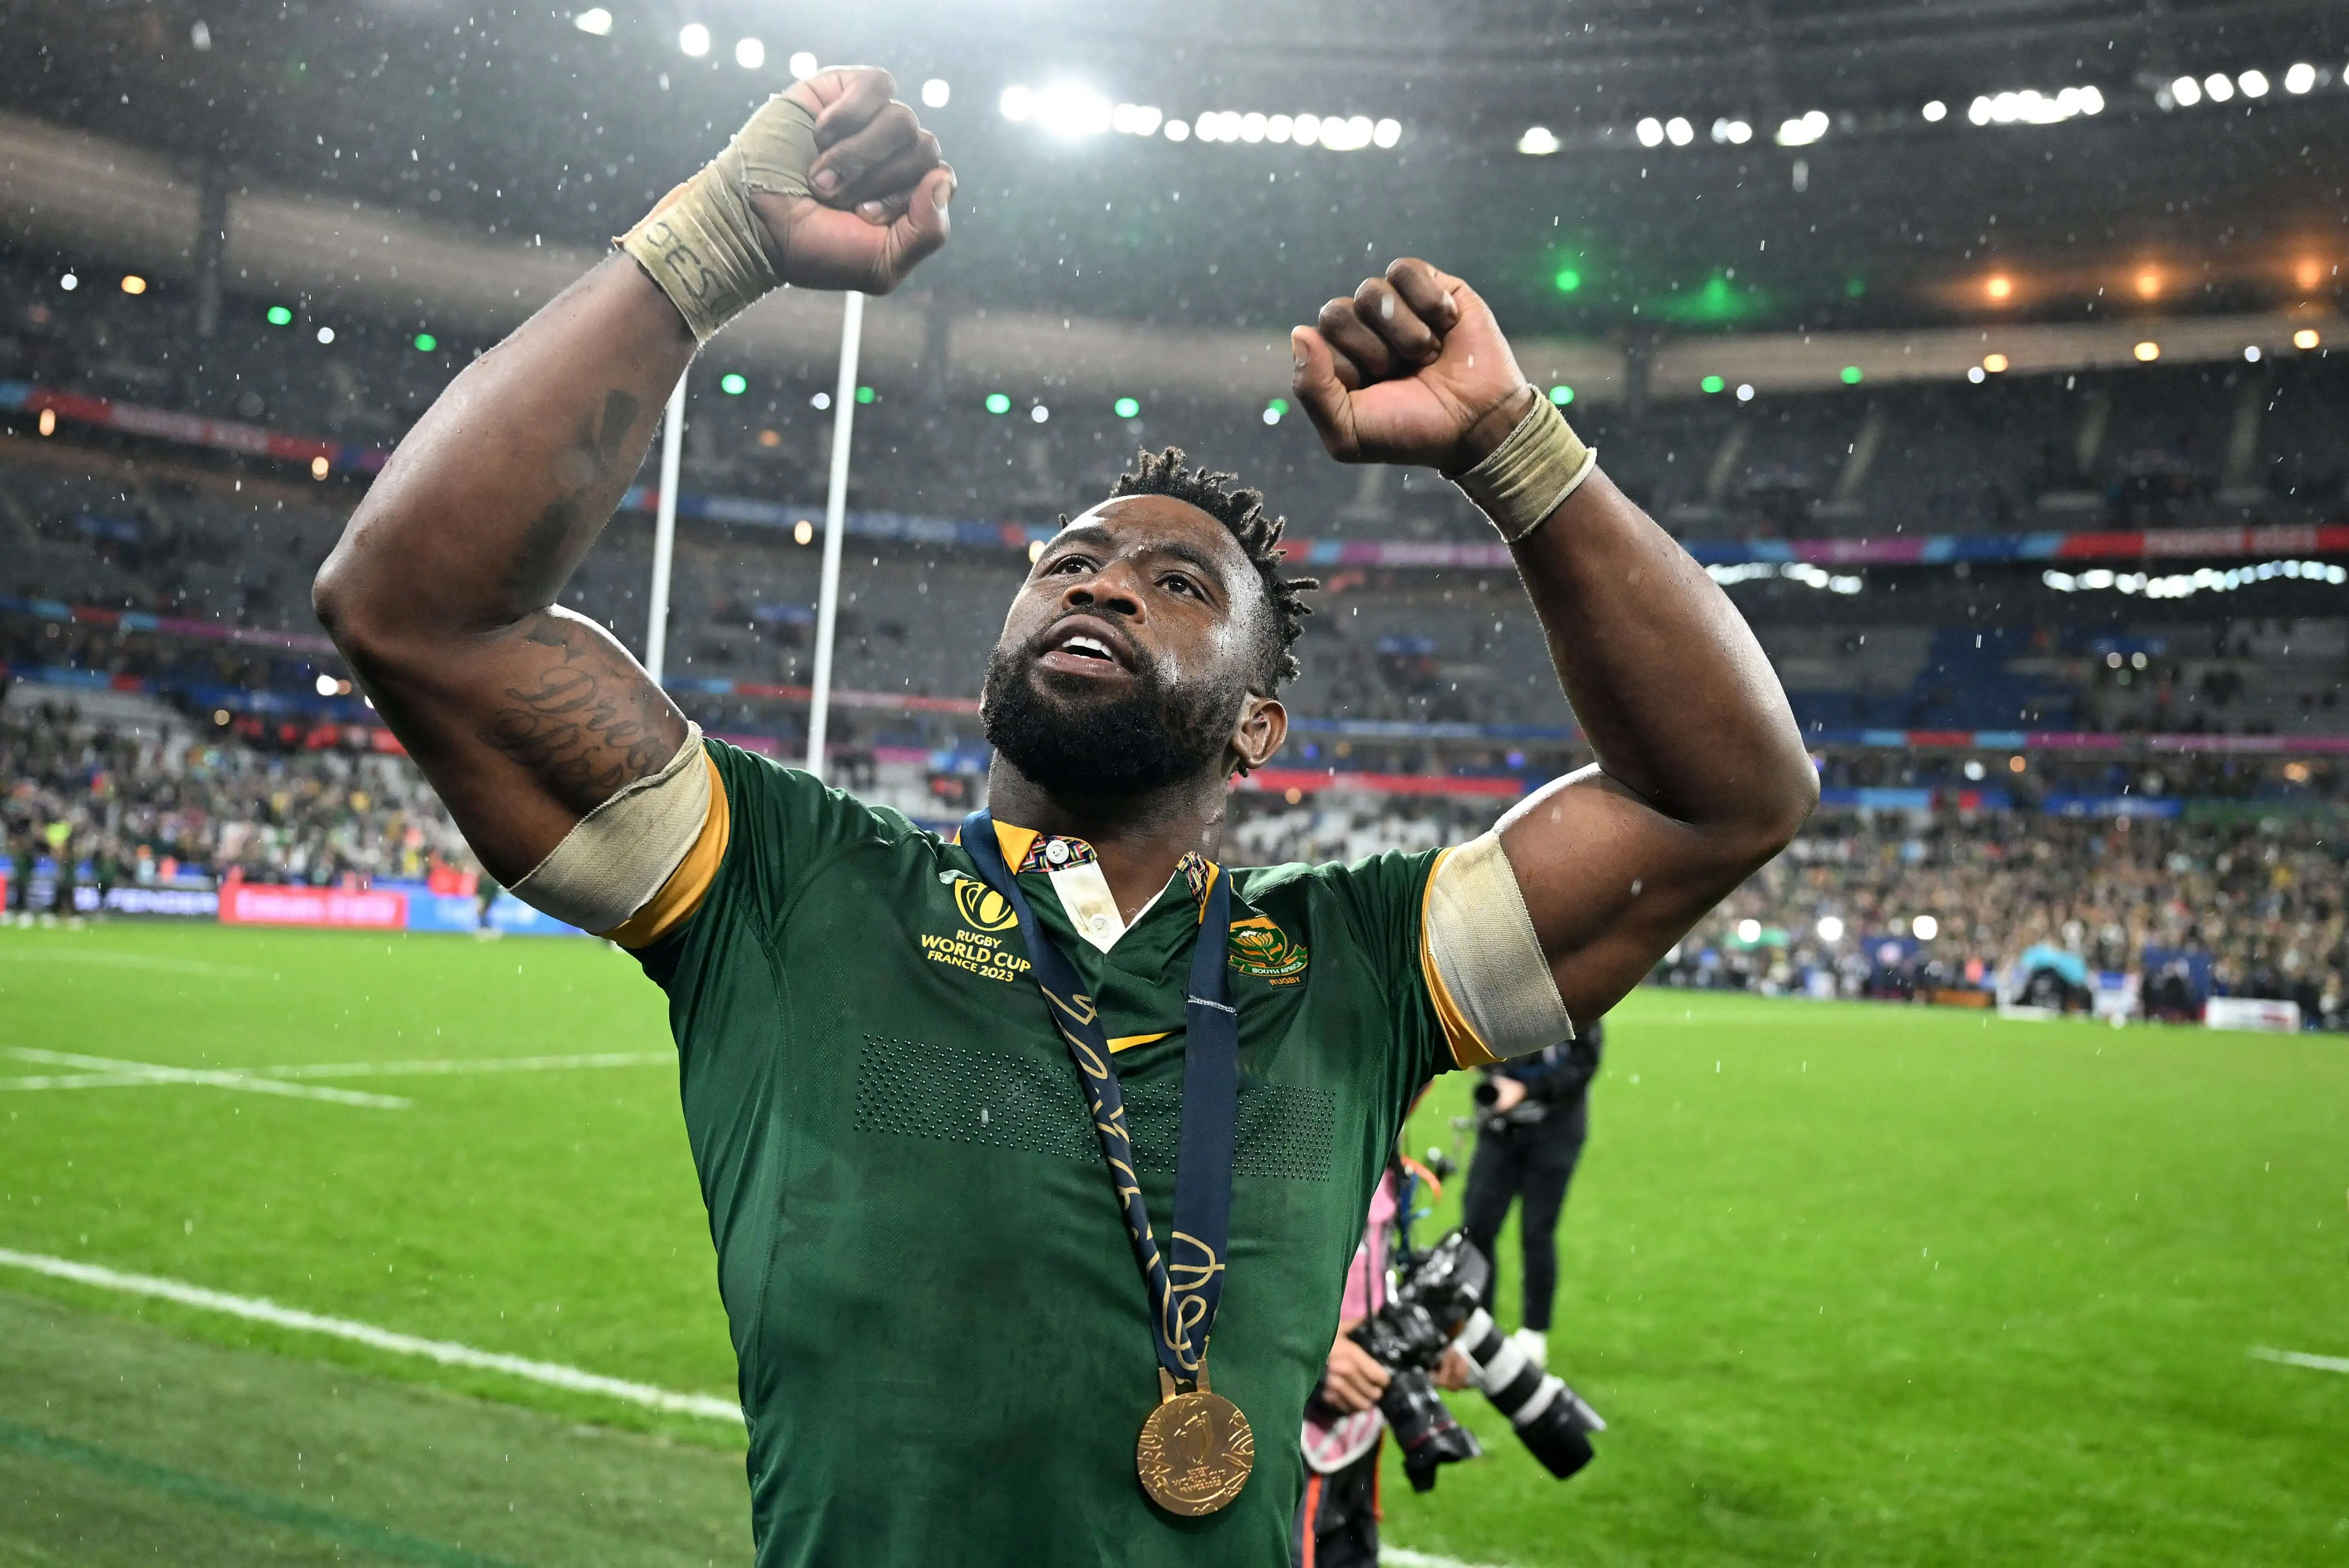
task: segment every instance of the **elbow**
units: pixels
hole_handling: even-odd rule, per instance
[[[1756,810],[1748,827],[1746,856],[1751,870],[1769,862],[1788,846],[1817,806],[1821,795],[1818,774],[1806,752],[1797,747],[1792,759],[1775,770],[1766,787],[1755,792]]]
[[[317,570],[312,584],[311,604],[318,621],[343,654],[356,665],[371,661],[393,637],[398,614],[395,598],[388,590],[384,574],[372,566],[364,549],[355,547],[352,536],[347,534]]]

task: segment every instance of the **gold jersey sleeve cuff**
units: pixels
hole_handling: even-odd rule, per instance
[[[1514,871],[1495,831],[1438,857],[1423,895],[1420,956],[1423,978],[1458,1066],[1487,1065],[1573,1038],[1574,1029],[1534,929]]]
[[[659,894],[705,832],[714,799],[724,800],[697,726],[688,722],[686,741],[659,771],[627,785],[585,816],[542,861],[511,888],[517,898],[551,916],[589,932],[604,932],[622,927]]]
[[[1597,451],[1585,444],[1549,400],[1540,397],[1497,449],[1454,481],[1489,519],[1508,544],[1518,543],[1552,514],[1587,479],[1596,465]]]
[[[709,780],[709,805],[704,823],[691,847],[653,898],[619,927],[598,934],[630,950],[646,948],[669,935],[698,908],[715,879],[730,839],[730,807],[717,765],[705,753],[702,760]]]

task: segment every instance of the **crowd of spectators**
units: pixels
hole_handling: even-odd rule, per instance
[[[22,700],[0,707],[0,837],[5,837],[12,908],[31,914],[36,867],[63,867],[78,887],[205,885],[235,872],[250,882],[328,886],[355,880],[470,878],[477,869],[452,821],[418,773],[403,757],[328,750],[271,753],[202,732],[195,725],[151,722],[120,725],[88,721],[69,701]]]

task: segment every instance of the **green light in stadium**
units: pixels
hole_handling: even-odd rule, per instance
[[[855,397],[857,402],[862,405],[868,405],[874,402],[877,395],[874,389],[870,386],[859,386],[856,390]]]
[[[1867,294],[1867,282],[1862,278],[1856,276],[1847,279],[1845,287],[1847,296],[1855,299],[1862,297]]]
[[[1702,379],[1701,386],[1702,391],[1708,394],[1716,394],[1724,389],[1725,382],[1720,375],[1708,375]]]
[[[1113,410],[1118,418],[1130,420],[1137,418],[1140,412],[1140,405],[1137,400],[1131,397],[1121,397],[1114,401]]]
[[[985,407],[988,412],[999,415],[1008,413],[1011,406],[1011,400],[1007,394],[999,392],[988,393],[985,400]]]
[[[747,391],[748,385],[747,379],[740,373],[729,372],[720,378],[719,384],[721,390],[729,395],[740,395]]]
[[[431,333],[418,333],[413,341],[416,349],[422,352],[432,352],[438,348],[438,340]]]
[[[1571,404],[1575,396],[1574,390],[1570,386],[1560,384],[1550,388],[1547,394],[1550,400],[1555,404],[1561,407]]]
[[[271,306],[266,312],[266,318],[270,325],[281,327],[290,325],[293,320],[293,313],[290,308],[281,306]]]
[[[1268,400],[1267,410],[1278,415],[1286,415],[1289,410],[1290,406],[1286,399],[1275,398]]]
[[[1569,266],[1559,269],[1554,275],[1553,282],[1559,292],[1569,294],[1578,291],[1583,282],[1582,276],[1578,269]]]
[[[1858,366],[1845,366],[1840,372],[1840,379],[1845,385],[1859,385],[1863,379],[1863,372]]]

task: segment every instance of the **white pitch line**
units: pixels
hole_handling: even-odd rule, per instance
[[[220,965],[193,961],[102,950],[84,950],[46,944],[39,947],[21,949],[0,945],[0,961],[36,963],[70,962],[169,972],[208,978],[251,980],[273,979],[271,972],[237,965]]]
[[[441,1365],[492,1371],[565,1390],[607,1397],[652,1409],[741,1424],[742,1415],[736,1400],[712,1396],[680,1393],[565,1366],[394,1332],[351,1320],[328,1317],[283,1306],[266,1299],[229,1294],[164,1278],[130,1273],[58,1258],[0,1249],[0,1264],[89,1286],[161,1300],[295,1331],[317,1334],[358,1344],[392,1354],[421,1357]]]
[[[257,1078],[234,1071],[189,1069],[19,1047],[7,1053],[20,1059],[88,1070],[77,1075],[52,1075],[33,1079],[0,1079],[0,1089],[111,1087],[172,1084],[200,1085],[382,1109],[412,1109],[414,1102],[404,1098]]]
[[[1378,1561],[1382,1564],[1392,1564],[1399,1568],[1490,1568],[1490,1565],[1473,1564],[1451,1558],[1429,1554],[1381,1543]]]
[[[2252,1357],[2281,1364],[2349,1375],[2349,1358],[2327,1356],[2298,1352],[2282,1351],[2261,1346],[2253,1346],[2249,1353]]]

